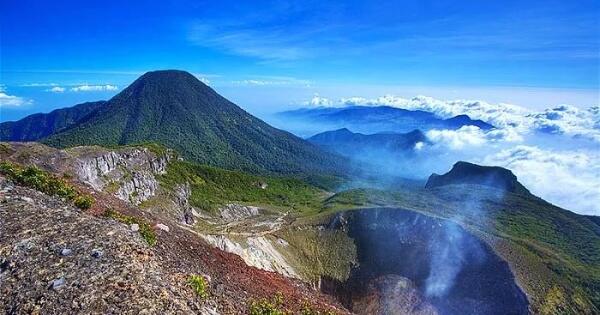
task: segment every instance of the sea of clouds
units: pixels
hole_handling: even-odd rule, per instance
[[[440,165],[447,167],[457,160],[465,160],[480,164],[501,166],[512,170],[523,184],[535,194],[561,207],[583,214],[600,215],[600,107],[596,105],[588,108],[581,108],[570,105],[558,105],[542,111],[535,111],[519,105],[500,103],[494,104],[483,101],[463,100],[446,101],[424,96],[419,96],[409,99],[388,95],[376,98],[364,98],[360,97],[344,98],[334,101],[317,95],[306,104],[322,106],[388,106],[411,110],[421,110],[431,112],[443,118],[450,118],[464,113],[473,119],[480,119],[497,127],[487,131],[474,126],[464,126],[458,130],[442,129],[427,130],[426,135],[431,143],[427,145],[420,144],[416,147],[423,157],[435,155],[440,159],[424,161],[425,165],[430,165],[433,171],[439,170]]]

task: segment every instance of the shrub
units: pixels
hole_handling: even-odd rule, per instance
[[[261,299],[257,301],[251,301],[249,307],[249,311],[250,315],[290,315],[293,313],[283,308],[283,294],[277,294],[271,299]]]
[[[83,210],[85,210],[91,208],[94,203],[94,199],[91,196],[87,195],[80,195],[74,198],[74,205],[79,208]]]
[[[56,196],[63,198],[69,201],[74,201],[74,205],[81,209],[88,209],[93,205],[94,200],[91,196],[80,193],[71,185],[62,179],[55,176],[34,166],[29,166],[25,168],[11,162],[3,161],[0,164],[0,173],[8,177],[16,184],[32,188],[49,195]]]
[[[138,223],[140,228],[139,229],[139,233],[142,237],[150,246],[154,246],[157,242],[157,239],[156,234],[152,228],[148,223],[142,222],[143,223]]]
[[[156,244],[157,240],[156,234],[152,227],[145,220],[131,216],[125,215],[118,212],[112,209],[108,209],[104,215],[109,218],[111,218],[119,222],[130,225],[131,224],[138,224],[139,228],[138,232],[142,237],[150,246],[154,246]]]
[[[208,295],[208,284],[206,280],[203,276],[199,275],[190,275],[188,278],[187,282],[193,289],[199,297],[203,299],[207,297]]]
[[[314,309],[309,303],[305,301],[305,302],[302,309],[300,314],[303,315],[334,315],[335,313],[331,311],[322,311]]]

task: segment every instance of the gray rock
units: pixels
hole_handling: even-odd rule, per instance
[[[52,289],[57,290],[63,287],[66,283],[66,281],[64,277],[60,277],[62,278],[58,278],[52,281],[51,286]]]
[[[61,255],[64,256],[70,256],[72,254],[72,250],[68,248],[63,248],[60,252]]]
[[[227,204],[227,205],[219,209],[220,213],[220,217],[227,222],[229,222],[241,220],[258,215],[259,213],[259,208],[252,206],[247,206],[236,204]]]
[[[132,224],[130,225],[131,231],[135,231],[133,232],[139,231],[140,228],[139,225],[134,223],[135,224]]]
[[[103,252],[101,249],[96,248],[92,250],[91,256],[95,258],[99,258],[103,256],[104,253]]]
[[[102,190],[110,181],[120,183],[115,196],[136,205],[146,200],[155,195],[156,191],[159,187],[159,184],[155,177],[156,174],[164,174],[166,171],[166,167],[170,158],[169,154],[162,156],[157,156],[146,149],[133,148],[124,152],[111,152],[100,155],[83,157],[79,158],[76,169],[77,178],[89,184],[96,190]]]
[[[29,203],[33,203],[33,199],[29,197],[23,196],[20,197],[21,200],[26,202]]]
[[[166,232],[169,232],[169,228],[168,226],[161,223],[159,223],[155,225],[156,228],[162,230]]]

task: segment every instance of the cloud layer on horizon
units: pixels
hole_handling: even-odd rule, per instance
[[[118,90],[118,86],[108,84],[104,85],[94,85],[82,84],[84,85],[80,85],[72,87],[68,90],[75,92],[83,92],[102,91],[114,91]]]
[[[580,150],[573,152],[541,149],[535,146],[520,145],[513,148],[504,150],[486,157],[479,162],[483,164],[502,166],[513,171],[521,182],[533,193],[552,203],[567,209],[574,210],[581,214],[600,215],[600,153],[596,151]]]
[[[417,96],[409,99],[388,95],[371,99],[360,97],[342,98],[337,101],[333,101],[317,95],[319,102],[315,102],[315,98],[303,104],[314,106],[387,106],[411,110],[421,110],[433,113],[442,118],[449,118],[459,115],[465,114],[474,119],[479,119],[489,123],[500,129],[511,130],[512,134],[527,134],[535,131],[550,134],[560,134],[589,139],[600,142],[600,106],[596,105],[584,110],[571,105],[559,105],[540,112],[536,112],[518,105],[504,103],[494,104],[478,100],[458,100],[446,101],[424,96]]]
[[[500,166],[510,169],[518,176],[519,180],[535,194],[561,207],[584,214],[600,215],[600,141],[600,106],[594,106],[587,109],[583,109],[570,105],[555,106],[542,111],[533,111],[517,105],[509,104],[492,104],[487,102],[464,100],[444,101],[424,96],[406,99],[389,95],[372,99],[358,97],[346,98],[335,101],[316,95],[305,106],[388,106],[411,110],[421,110],[431,112],[443,118],[448,118],[464,114],[490,123],[497,128],[485,131],[475,126],[464,126],[458,129],[426,130],[425,134],[431,143],[420,146],[419,150],[425,160],[420,162],[439,166],[445,164],[451,165],[459,159],[464,159],[479,164]]]

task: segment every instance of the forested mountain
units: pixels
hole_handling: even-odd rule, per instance
[[[86,102],[72,107],[55,110],[49,113],[41,113],[30,115],[18,121],[14,121],[0,123],[0,140],[5,141],[34,141],[48,136],[71,126],[77,123],[89,114],[107,103],[105,101],[99,101],[97,102]]]
[[[41,138],[41,142],[58,147],[69,147],[83,145],[118,145],[153,142],[175,149],[184,157],[193,161],[231,169],[239,169],[254,172],[265,172],[286,174],[307,173],[339,173],[345,161],[339,157],[321,150],[316,146],[289,133],[275,128],[248,113],[223,97],[189,73],[183,71],[167,70],[146,73],[117,95],[105,103],[94,103],[99,107],[85,115],[66,115],[56,127],[30,133],[27,122],[29,118],[2,127],[11,128],[11,139],[34,140]],[[61,113],[80,113],[78,108],[64,109]],[[52,121],[52,117],[44,114],[37,119],[43,121]],[[19,139],[14,135],[22,135]]]

